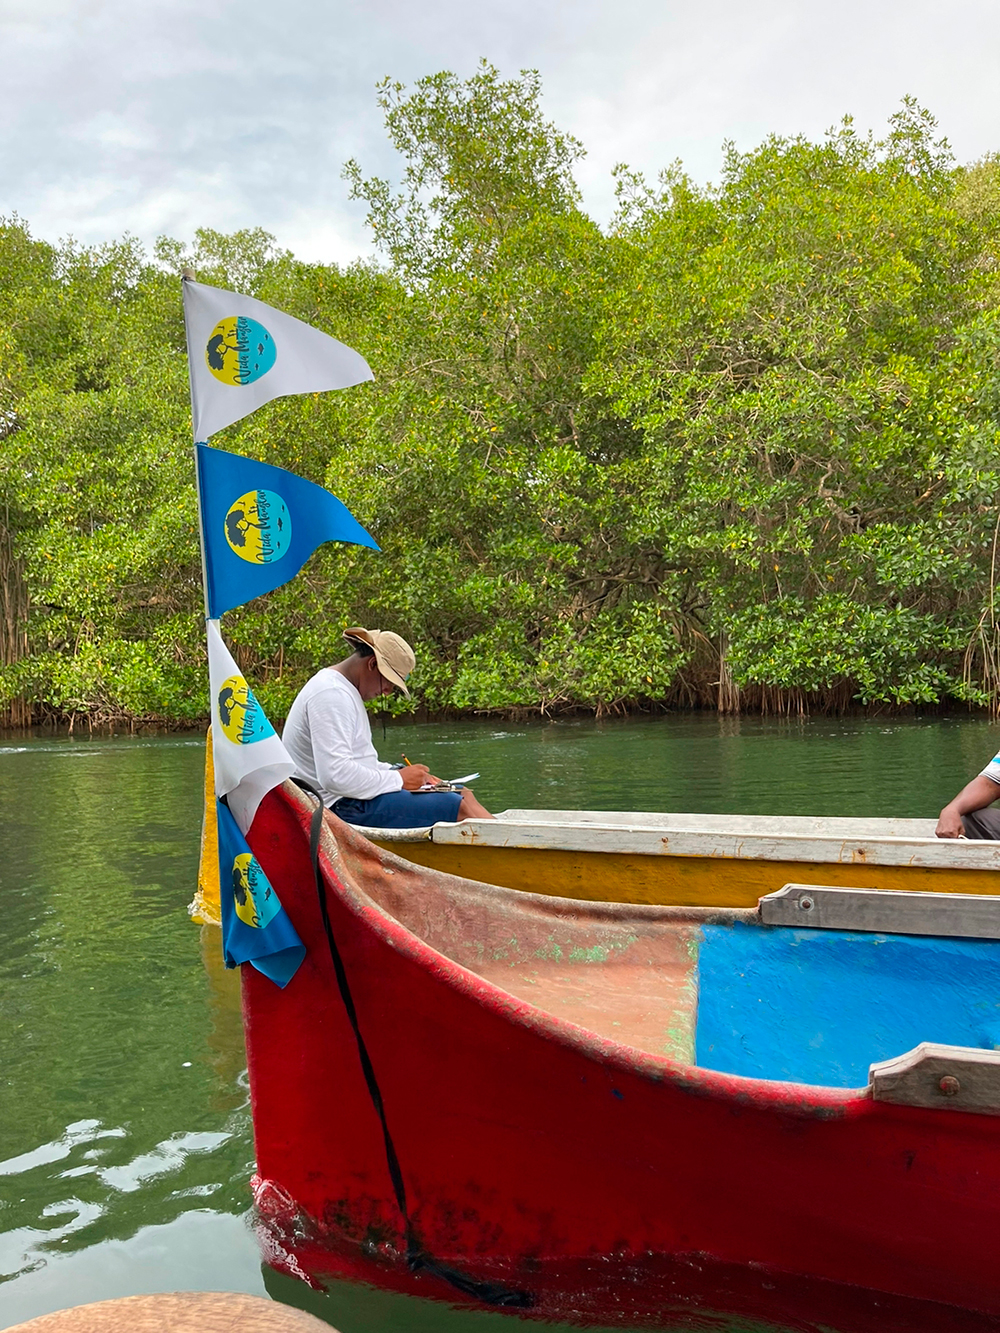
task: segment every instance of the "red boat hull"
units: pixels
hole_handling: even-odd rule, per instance
[[[520,894],[441,876],[383,853],[334,820],[339,844],[322,853],[330,918],[382,1093],[419,1243],[428,1253],[474,1277],[502,1280],[532,1293],[539,1315],[566,1317],[569,1294],[552,1273],[594,1271],[605,1257],[609,1271],[692,1265],[754,1274],[750,1287],[763,1292],[767,1278],[838,1284],[1000,1315],[996,1254],[1000,1233],[1000,1120],[988,1116],[888,1106],[859,1092],[738,1078],[682,1065],[594,1035],[516,998],[426,944],[365,892],[366,882],[420,913],[439,942],[477,930],[484,902],[494,914],[489,928],[517,930]],[[383,1140],[333,973],[308,855],[308,802],[276,791],[263,803],[248,840],[308,949],[304,964],[284,991],[244,966],[244,1009],[262,1211],[292,1236],[300,1263],[342,1272],[352,1250],[403,1289],[429,1291],[435,1282],[406,1272],[403,1226],[390,1183]],[[589,1295],[576,1294],[590,1319],[627,1318],[630,1289],[595,1282]],[[667,909],[613,908],[641,920]]]

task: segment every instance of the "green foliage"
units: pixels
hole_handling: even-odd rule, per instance
[[[522,71],[519,78],[505,83],[484,59],[473,77],[463,84],[448,71],[420,80],[408,96],[403,85],[386,78],[377,88],[390,141],[405,160],[402,192],[394,194],[388,180],[363,178],[359,164],[353,158],[344,168],[353,198],[365,199],[369,207],[368,220],[376,241],[399,271],[411,278],[432,279],[457,260],[473,270],[487,266],[503,238],[528,215],[564,213],[577,205],[580,196],[571,173],[572,163],[582,155],[582,145],[543,119],[539,105],[540,79],[536,71]]]
[[[204,660],[179,270],[191,264],[203,280],[251,293],[355,345],[373,365],[375,382],[344,393],[279,400],[228,430],[219,443],[327,484],[372,531],[383,553],[325,547],[295,582],[226,617],[227,634],[272,716],[280,717],[308,673],[342,654],[341,630],[351,622],[395,627],[418,646],[415,707],[495,711],[709,704],[725,707],[890,706],[992,701],[1000,668],[1000,625],[995,617],[1000,477],[1000,324],[996,283],[1000,214],[997,157],[957,169],[929,114],[907,99],[879,141],[844,122],[819,143],[773,137],[748,154],[728,149],[720,186],[700,189],[674,166],[655,185],[620,167],[618,215],[605,233],[583,213],[571,171],[582,147],[543,118],[537,74],[505,81],[485,61],[468,81],[447,73],[378,90],[389,136],[403,162],[399,187],[346,167],[352,197],[363,200],[385,264],[304,265],[262,232],[198,233],[192,248],[163,238],[150,259],[132,240],[93,249],[39,244],[16,217],[0,225],[0,520],[18,558],[0,578],[6,606],[20,577],[30,593],[29,651],[0,654],[0,705],[27,697],[36,712],[192,720],[205,714]]]
[[[827,691],[845,681],[862,703],[923,704],[936,702],[944,693],[958,693],[959,684],[948,670],[949,660],[964,647],[964,639],[935,618],[902,606],[868,607],[842,594],[828,594],[808,604],[800,598],[781,598],[762,608],[736,614],[729,620],[733,641],[728,663],[737,685],[759,685],[807,695]]]

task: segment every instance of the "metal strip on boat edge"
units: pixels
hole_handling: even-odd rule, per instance
[[[926,1042],[897,1057],[870,1065],[869,1086],[873,1100],[903,1106],[960,1111],[1000,1116],[1000,1051],[947,1045]]]
[[[760,919],[764,925],[886,933],[1000,939],[1000,896],[858,888],[790,883],[759,900]]]

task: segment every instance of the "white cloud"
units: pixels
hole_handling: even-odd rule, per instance
[[[998,147],[994,106],[1000,62],[1000,9],[990,0],[844,0],[833,9],[789,0],[701,0],[573,0],[496,0],[491,8],[473,8],[464,0],[435,0],[421,7],[398,0],[218,0],[214,5],[179,0],[3,0],[0,23],[5,88],[0,113],[0,212],[20,212],[38,235],[100,241],[131,231],[147,240],[162,232],[189,238],[195,227],[265,226],[303,257],[345,260],[368,249],[360,206],[349,202],[339,169],[353,155],[368,172],[391,173],[394,167],[375,103],[374,82],[387,74],[407,82],[446,67],[467,76],[483,54],[508,75],[523,67],[540,68],[548,114],[584,141],[589,156],[578,171],[587,206],[603,221],[612,207],[610,168],[619,159],[653,174],[678,156],[696,179],[717,178],[726,137],[745,150],[771,132],[816,136],[851,111],[861,129],[881,129],[904,93],[913,93],[936,114],[962,161]]]

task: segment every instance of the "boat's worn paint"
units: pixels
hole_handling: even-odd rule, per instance
[[[836,886],[927,892],[997,893],[997,869],[873,864],[869,861],[769,860],[731,856],[663,855],[559,849],[442,844],[430,841],[384,845],[413,863],[478,881],[531,892],[542,892],[583,900],[676,905],[754,907],[759,898],[777,890],[790,881],[815,882]]]
[[[704,1264],[730,1273],[745,1268],[961,1305],[1000,1316],[995,1250],[1000,1227],[1000,1118],[875,1103],[867,1087],[848,1089],[749,1079],[673,1062],[662,1053],[693,1012],[694,937],[706,928],[752,922],[753,912],[593,904],[512,892],[424,871],[373,846],[330,817],[321,857],[331,918],[384,1101],[420,1245],[472,1277],[498,1279],[531,1291],[541,1317],[567,1317],[584,1305],[597,1322],[628,1317],[628,1282],[595,1283],[576,1303],[558,1274],[604,1263],[622,1270]],[[262,1210],[283,1227],[296,1254],[340,1272],[347,1252],[401,1288],[455,1296],[405,1269],[401,1223],[390,1186],[383,1142],[332,973],[307,855],[308,800],[287,786],[265,799],[249,839],[308,949],[306,960],[284,992],[244,968],[244,1006]]]
[[[705,926],[699,956],[696,1052],[699,1065],[747,1077],[856,1088],[868,1081],[869,1064],[890,1058],[925,1041],[993,1050],[1000,1048],[1000,947],[994,942],[816,930],[762,929],[736,923],[731,927]]]

